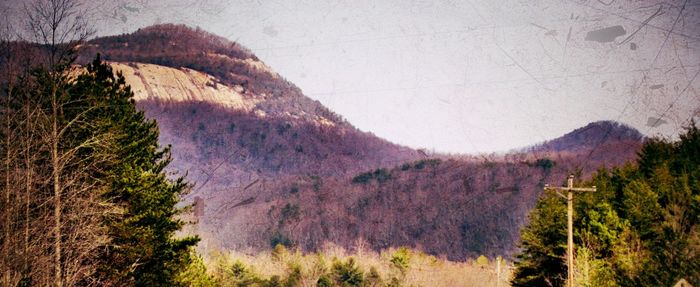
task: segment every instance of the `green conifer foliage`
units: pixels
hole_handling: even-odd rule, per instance
[[[578,263],[582,265],[577,270],[580,284],[592,284],[598,286],[671,286],[681,278],[697,284],[700,280],[700,132],[693,121],[676,142],[659,139],[648,140],[643,147],[636,164],[613,169],[611,173],[602,169],[594,175],[592,181],[583,185],[597,185],[598,192],[579,195],[574,201],[574,238],[576,247],[585,253],[576,254]],[[561,286],[566,275],[563,260],[566,228],[564,224],[565,216],[563,200],[545,195],[530,214],[530,224],[522,231],[521,250],[512,282],[514,286]]]
[[[539,200],[534,210],[530,213],[528,226],[523,230],[521,243],[522,253],[518,255],[514,277],[512,286],[561,286],[566,277],[565,273],[566,269],[563,257],[566,247],[566,202],[554,194],[548,193]]]
[[[121,286],[174,286],[176,277],[190,263],[189,250],[199,239],[195,237],[175,238],[175,234],[185,223],[177,217],[184,210],[176,206],[189,187],[183,178],[169,179],[165,170],[170,161],[169,148],[161,149],[158,144],[158,129],[155,121],[147,120],[142,112],[137,109],[133,100],[133,93],[120,74],[115,75],[110,67],[101,61],[99,56],[87,68],[87,72],[79,76],[72,84],[71,93],[92,103],[92,108],[86,111],[88,119],[98,124],[95,132],[109,134],[113,149],[105,152],[112,153],[112,160],[98,171],[106,176],[109,187],[105,200],[118,206],[118,213],[104,215],[104,221],[109,229],[110,244],[103,249],[100,276]]]

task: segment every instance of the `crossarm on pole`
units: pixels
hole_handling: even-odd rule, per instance
[[[562,187],[552,187],[548,185],[544,185],[544,190],[551,189],[549,190],[564,191],[569,191],[588,192],[595,192],[597,191],[596,186],[594,186],[590,188],[586,188],[580,187],[576,188]]]

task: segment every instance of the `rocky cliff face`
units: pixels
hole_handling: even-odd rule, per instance
[[[159,101],[173,103],[201,102],[215,104],[232,110],[253,111],[256,105],[261,99],[242,95],[243,88],[239,86],[230,86],[217,83],[218,79],[210,75],[194,70],[185,68],[179,69],[151,64],[114,62],[110,64],[114,70],[122,73],[134,93],[136,101]]]
[[[641,137],[620,135],[634,132],[627,129],[609,129],[601,122],[584,131],[536,147],[505,155],[484,157],[431,155],[393,144],[357,129],[319,103],[304,96],[299,89],[274,72],[243,47],[202,31],[174,25],[162,25],[143,29],[132,34],[96,39],[84,46],[79,61],[86,61],[98,52],[123,74],[135,93],[137,104],[160,125],[162,145],[171,144],[173,153],[172,171],[188,177],[195,185],[186,201],[195,203],[196,230],[203,238],[203,247],[248,250],[268,248],[278,243],[294,245],[310,251],[328,242],[350,247],[361,241],[374,248],[408,245],[455,260],[480,254],[509,255],[515,250],[520,228],[526,221],[526,215],[540,194],[544,183],[558,184],[568,173],[581,167],[584,177],[602,165],[611,166],[633,158],[641,143]],[[608,131],[608,135],[600,137],[601,131]]]

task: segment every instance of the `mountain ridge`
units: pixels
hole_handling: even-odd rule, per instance
[[[303,95],[302,91],[274,72],[241,46],[205,32],[179,25],[161,25],[141,29],[135,33],[95,39],[85,44],[79,52],[78,62],[87,61],[98,52],[125,76],[136,94],[137,105],[159,124],[162,144],[172,144],[173,159],[172,170],[188,177],[195,185],[192,194],[184,200],[195,203],[194,228],[203,238],[201,249],[265,250],[278,243],[297,246],[305,250],[316,250],[328,242],[350,248],[361,240],[374,249],[407,245],[455,260],[481,254],[510,256],[516,250],[520,227],[528,221],[526,215],[540,195],[544,183],[555,183],[578,169],[584,179],[598,167],[618,165],[634,158],[642,140],[611,122],[585,127],[524,151],[495,156],[482,156],[430,154],[394,144],[358,129],[319,103]],[[610,134],[601,137],[600,132],[608,129]]]
[[[607,142],[616,141],[641,141],[646,138],[636,129],[626,124],[610,120],[602,120],[600,121],[592,122],[551,140],[530,146],[526,148],[535,151],[551,151],[576,150],[580,149],[593,148]]]

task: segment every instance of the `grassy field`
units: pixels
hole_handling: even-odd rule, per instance
[[[433,286],[437,287],[470,286],[509,286],[510,268],[512,264],[502,261],[500,279],[498,280],[496,260],[482,257],[464,262],[453,262],[406,248],[390,249],[377,252],[357,248],[351,252],[336,246],[328,245],[321,252],[305,254],[295,250],[289,250],[280,245],[271,251],[254,254],[247,254],[239,252],[212,252],[203,259],[208,271],[218,286]],[[330,285],[318,284],[325,279]]]

